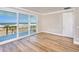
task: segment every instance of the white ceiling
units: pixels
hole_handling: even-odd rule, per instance
[[[59,11],[64,9],[64,7],[22,7],[22,8],[30,10],[35,12],[42,13],[48,13],[52,12]]]

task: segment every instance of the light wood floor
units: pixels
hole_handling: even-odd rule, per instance
[[[72,51],[76,52],[79,51],[79,46],[72,43],[74,42],[71,41],[74,41],[70,38],[64,37],[50,34],[46,33],[39,33],[39,34],[24,38],[20,40],[5,44],[1,46],[0,47],[0,51],[3,52],[58,52],[56,51],[60,52],[64,52],[62,51],[68,52],[72,52]]]

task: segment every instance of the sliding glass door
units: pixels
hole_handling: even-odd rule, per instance
[[[0,10],[0,42],[12,39],[21,37],[29,35],[34,34],[37,32],[37,17],[33,15],[25,14],[23,14],[19,12],[20,13],[6,11],[2,10]]]
[[[17,32],[16,29],[17,28],[16,24],[17,20],[16,21],[17,16],[16,18],[16,13],[12,12],[11,12],[0,10],[0,42],[3,41],[11,39],[16,38],[17,33],[15,32]]]
[[[28,23],[29,23],[28,19],[28,15],[23,14],[19,14],[19,36],[23,36],[28,35],[28,25],[29,27]]]
[[[37,31],[37,17],[32,15],[30,17],[30,34],[35,34]]]

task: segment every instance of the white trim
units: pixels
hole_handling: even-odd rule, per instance
[[[19,13],[17,13],[17,20],[16,18],[17,22],[17,39],[19,36],[19,28],[18,30],[19,26]]]
[[[36,32],[37,34],[38,32],[38,16],[35,18],[37,18],[37,22],[36,27],[37,25]]]
[[[30,15],[28,18],[29,23],[28,21],[28,35],[30,35]]]
[[[51,33],[53,34],[62,36],[71,38],[75,38],[73,37],[67,36],[63,34],[55,33]]]
[[[33,11],[28,9],[21,8],[17,7],[19,8],[15,7],[14,10],[16,8],[17,9],[24,10],[22,11],[29,12],[35,14],[41,15],[41,13]]]
[[[13,12],[17,13],[18,12],[19,13],[31,15],[37,16],[39,14],[29,11],[23,10],[22,8],[16,7],[13,8],[9,7],[1,7],[0,10],[9,11],[9,12]]]
[[[26,11],[33,13],[40,15],[46,15],[59,13],[71,11],[75,10],[73,8],[71,9],[66,10],[62,10],[51,12],[45,13],[41,13],[34,11],[27,9],[21,8],[17,8],[16,6],[16,8],[21,10]]]
[[[0,10],[6,11],[13,12],[17,13],[19,10],[14,9],[6,7],[1,8],[0,6]]]
[[[62,34],[57,33],[53,33],[45,31],[40,31],[43,32],[48,33],[56,35],[58,35],[62,36]],[[39,33],[40,33],[40,32],[39,31]]]
[[[73,41],[74,44],[79,45],[79,42],[75,41]]]
[[[73,38],[75,38],[71,36],[67,36],[63,34],[62,34],[62,36]]]
[[[63,10],[52,12],[46,13],[41,14],[43,15],[47,15],[52,14],[61,13],[71,11],[73,11],[73,9],[69,9],[67,10]]]
[[[40,15],[46,15],[59,13],[71,11],[75,10],[73,8],[71,9],[66,10],[62,10],[51,12],[45,13],[41,13],[34,11],[28,9],[20,8],[16,8],[19,9],[30,12]]]
[[[12,7],[14,8],[8,7],[2,7],[4,8],[0,8],[0,10],[4,10],[14,12],[22,13],[32,15],[46,15],[59,13],[71,11],[75,10],[74,9],[62,10],[51,12],[45,13],[41,13],[33,11],[28,9],[24,9],[19,7]]]
[[[41,31],[43,32],[52,34],[61,36],[73,38],[75,37],[66,36],[61,33],[53,33],[45,31]]]
[[[79,40],[79,37],[78,39],[75,35],[74,38],[73,43],[79,45],[79,42],[76,40]]]

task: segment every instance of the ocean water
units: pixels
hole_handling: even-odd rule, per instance
[[[0,42],[7,41],[5,40],[10,40],[16,38],[17,34],[16,33],[14,34],[10,34],[5,36],[1,36],[0,38]],[[19,36],[29,35],[28,34],[28,32],[19,32]]]

